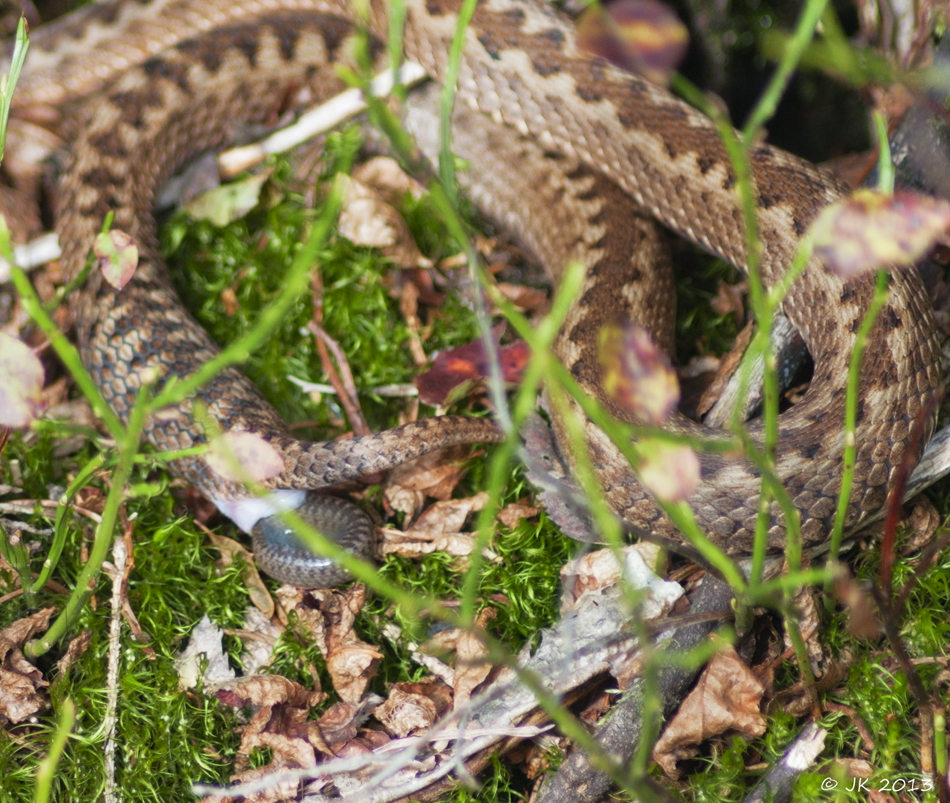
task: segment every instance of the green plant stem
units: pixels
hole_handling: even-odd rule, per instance
[[[887,126],[887,122],[881,112],[874,110],[873,119],[878,147],[878,188],[881,193],[888,195],[893,195],[895,182],[895,171],[891,153]]]
[[[845,442],[841,486],[836,513],[830,540],[829,561],[837,561],[851,498],[856,462],[856,435],[861,369],[868,336],[881,310],[887,301],[889,274],[882,270],[877,273],[874,294],[864,319],[857,332],[849,366],[847,385],[844,430]]]
[[[9,117],[14,91],[24,64],[29,45],[26,21],[22,15],[18,22],[14,42],[14,46],[8,73],[0,79],[0,162],[4,154]]]
[[[512,406],[512,431],[518,432],[536,406],[537,391],[548,371],[550,348],[584,280],[585,271],[582,265],[576,264],[568,267],[555,295],[548,315],[536,326],[533,337],[528,343],[531,349],[531,356]],[[470,557],[470,568],[465,576],[460,595],[460,614],[462,621],[474,623],[484,550],[493,537],[495,517],[502,494],[509,478],[519,444],[519,438],[509,437],[495,449],[489,465],[487,489],[490,498],[479,514],[476,521],[476,543]],[[489,284],[487,288],[494,304],[505,305],[506,301],[493,285]]]
[[[56,772],[75,722],[76,716],[76,710],[75,705],[71,699],[67,698],[62,703],[58,724],[51,740],[47,756],[41,760],[37,766],[34,793],[34,803],[48,803],[51,794],[53,781],[56,776]]]
[[[749,117],[742,133],[744,147],[750,147],[758,136],[761,128],[773,115],[793,73],[814,37],[815,30],[825,10],[828,0],[807,0],[793,35],[786,43],[782,57],[766,88]]]
[[[114,441],[121,441],[126,433],[124,427],[105,401],[90,374],[86,371],[77,349],[69,341],[44,310],[37,295],[25,273],[15,265],[11,265],[11,276],[24,308],[46,337],[61,360],[93,407],[94,414],[103,421]]]
[[[227,367],[245,362],[253,351],[260,347],[280,325],[298,299],[308,289],[311,268],[316,261],[317,255],[329,237],[337,219],[342,204],[343,192],[342,182],[336,179],[327,198],[323,211],[311,227],[308,237],[293,261],[284,281],[284,285],[280,293],[239,341],[227,347],[189,376],[183,379],[172,377],[153,401],[154,409],[175,405],[191,395]]]
[[[150,387],[146,385],[141,389],[131,412],[127,433],[119,445],[119,454],[111,480],[111,485],[88,559],[76,582],[74,590],[61,613],[42,637],[31,641],[24,647],[24,652],[31,657],[38,657],[44,654],[65,635],[75,622],[92,593],[113,539],[121,505],[135,464],[135,458],[149,410]]]
[[[477,0],[463,0],[458,13],[458,21],[449,54],[448,64],[440,98],[441,140],[439,159],[439,174],[442,187],[453,209],[458,206],[458,191],[455,170],[455,160],[452,152],[451,121],[454,104],[456,85],[459,73],[462,53],[469,24],[477,4]]]

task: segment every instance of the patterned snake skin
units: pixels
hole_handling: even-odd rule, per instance
[[[672,286],[656,222],[738,266],[745,267],[745,234],[729,161],[712,122],[664,91],[577,52],[570,23],[530,0],[482,0],[467,32],[453,129],[454,149],[472,165],[460,178],[482,211],[512,229],[556,277],[568,260],[579,259],[588,266],[586,283],[557,342],[557,353],[585,389],[619,418],[627,417],[601,390],[596,337],[603,322],[625,316],[642,321],[662,346],[671,344]],[[139,243],[141,261],[135,279],[120,293],[94,278],[73,298],[82,357],[117,414],[127,415],[146,367],[160,367],[169,375],[188,376],[215,352],[207,334],[185,313],[172,292],[158,253],[151,210],[156,190],[172,172],[197,154],[228,141],[233,120],[269,120],[289,91],[307,83],[320,98],[341,88],[333,64],[347,58],[352,13],[347,1],[285,0],[240,5],[217,0],[163,0],[160,12],[132,4],[96,6],[79,23],[66,22],[37,44],[56,56],[32,55],[19,101],[58,104],[119,75],[107,92],[81,107],[71,166],[61,186],[57,226],[70,276],[78,272],[107,212]],[[801,515],[806,544],[824,541],[833,519],[842,468],[845,381],[856,330],[873,294],[873,279],[842,280],[814,262],[794,285],[782,306],[815,358],[814,378],[805,399],[782,416],[777,471]],[[881,507],[908,446],[913,422],[932,403],[939,380],[933,314],[915,270],[899,270],[892,275],[890,299],[873,330],[863,365],[854,492],[846,523],[852,528]],[[500,432],[488,422],[448,417],[427,420],[368,438],[329,443],[295,442],[270,407],[239,373],[229,369],[197,394],[222,429],[259,431],[283,453],[286,467],[272,488],[319,488],[373,473],[450,443],[498,440]],[[762,247],[761,272],[768,287],[780,280],[802,234],[819,209],[845,192],[834,177],[783,152],[762,144],[751,153]],[[731,555],[750,552],[761,479],[749,462],[733,455],[702,454],[702,485],[690,501],[701,528]],[[585,418],[587,447],[611,508],[629,523],[676,539],[672,526],[604,434]],[[453,0],[408,0],[404,51],[437,78],[444,76],[459,4]],[[161,449],[185,448],[204,441],[186,404],[150,422],[146,436]],[[240,497],[241,488],[224,483],[200,459],[176,462],[175,471],[216,500]],[[431,150],[431,113],[410,98],[408,124]],[[369,11],[369,27],[385,42],[387,8],[375,1]],[[168,48],[174,26],[184,18],[188,32],[216,31]],[[774,550],[784,545],[784,521],[776,506],[769,541]],[[120,23],[135,34],[110,45],[109,28]],[[128,24],[126,12],[157,23]],[[567,444],[562,418],[554,424],[561,443]],[[753,424],[751,438],[761,444],[762,434]],[[239,13],[254,22],[230,24]]]

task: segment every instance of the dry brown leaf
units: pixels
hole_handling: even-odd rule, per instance
[[[903,552],[919,550],[930,542],[941,522],[941,516],[929,499],[921,495],[913,500],[910,511],[903,518],[903,522],[908,525],[910,531],[908,540],[904,547]]]
[[[50,618],[56,609],[48,607],[13,623],[0,632],[0,724],[21,722],[46,706],[48,702],[44,689],[49,685],[39,670],[27,661],[20,648],[28,639],[47,629]]]
[[[539,514],[540,508],[522,501],[507,504],[498,514],[496,518],[507,527],[511,529],[517,526],[522,519],[529,519]]]
[[[389,157],[374,157],[354,168],[350,175],[363,184],[375,190],[389,203],[394,204],[400,202],[407,194],[417,201],[428,193],[425,187],[409,175],[401,168],[396,160]]]
[[[427,496],[442,501],[449,499],[466,469],[464,462],[471,454],[471,447],[461,446],[437,451],[397,467],[390,472],[384,484],[384,498],[388,506],[393,510],[402,512],[412,519],[417,515]]]
[[[501,282],[496,285],[497,290],[520,310],[527,312],[546,312],[548,305],[548,295],[545,290]]]
[[[70,641],[64,654],[57,663],[57,671],[54,683],[58,684],[62,682],[68,677],[69,671],[72,666],[85,652],[92,640],[92,631],[87,629],[72,639]]]
[[[454,706],[456,710],[467,702],[476,688],[488,677],[493,667],[487,660],[487,648],[479,633],[487,629],[488,624],[495,619],[497,611],[493,608],[484,608],[477,617],[474,629],[462,631],[458,638],[456,650],[456,667],[454,687]]]
[[[490,497],[487,492],[481,492],[470,497],[462,499],[454,499],[436,502],[420,515],[405,534],[421,540],[429,540],[441,537],[448,534],[461,532],[470,514],[482,510]]]
[[[265,674],[234,679],[221,685],[215,694],[221,702],[234,707],[256,706],[269,707],[279,704],[285,704],[293,708],[309,709],[326,699],[326,693],[310,691],[299,684],[282,676]]]
[[[364,584],[355,584],[348,588],[339,590],[325,589],[302,590],[284,587],[277,593],[284,610],[297,612],[299,624],[314,637],[318,647],[326,658],[327,668],[337,692],[344,701],[356,703],[361,699],[382,657],[377,648],[360,640],[353,630],[353,622],[365,604],[366,590]]]
[[[386,701],[375,710],[374,717],[392,734],[400,738],[424,732],[435,723],[438,713],[435,703],[424,695],[405,691],[397,687],[392,689]]]
[[[363,707],[347,702],[338,702],[327,709],[315,724],[326,747],[325,752],[335,756],[337,747],[355,738],[358,731],[357,717],[362,716]],[[311,742],[315,742],[312,735]]]
[[[332,650],[327,659],[327,669],[331,677],[334,687],[342,700],[355,703],[361,700],[370,682],[376,673],[376,669],[383,656],[377,648],[364,642],[356,640]]]
[[[385,256],[403,268],[431,267],[431,261],[422,256],[403,218],[376,190],[352,178],[341,176],[345,181],[345,196],[338,220],[339,233],[357,245],[379,248]]]
[[[693,756],[698,752],[695,746],[713,736],[729,731],[736,731],[753,737],[762,736],[767,726],[759,710],[763,689],[762,685],[729,645],[722,650],[715,655],[700,678],[695,688],[683,702],[679,710],[654,747],[653,758],[671,779],[678,779],[677,761]]]
[[[484,491],[472,497],[435,503],[428,508],[407,531],[388,528],[380,530],[381,539],[378,547],[381,554],[394,554],[404,557],[416,557],[438,551],[443,551],[455,557],[465,558],[476,548],[477,537],[460,531],[470,513],[480,511],[489,498]],[[490,560],[498,560],[498,556],[486,548],[483,554]]]

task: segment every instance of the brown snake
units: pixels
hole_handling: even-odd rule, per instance
[[[555,13],[527,0],[483,0],[467,32],[453,132],[455,151],[472,165],[460,178],[482,211],[511,229],[556,277],[570,259],[587,264],[587,281],[557,342],[557,353],[585,389],[619,418],[629,418],[601,390],[596,345],[602,323],[623,316],[640,320],[663,347],[671,345],[672,281],[663,258],[654,261],[661,235],[653,220],[742,268],[746,262],[744,229],[726,151],[710,121],[665,91],[576,51],[571,25]],[[215,352],[207,334],[184,312],[171,290],[158,254],[151,210],[157,187],[185,161],[228,140],[232,120],[267,120],[290,89],[308,83],[321,98],[341,88],[332,63],[346,54],[348,4],[310,0],[274,0],[280,11],[166,49],[165,30],[180,18],[198,32],[235,12],[260,17],[260,7],[213,0],[165,2],[155,39],[114,45],[75,38],[78,60],[61,48],[52,67],[35,55],[19,101],[63,102],[88,72],[98,85],[109,70],[122,73],[105,94],[80,109],[71,165],[61,185],[57,226],[69,275],[79,271],[107,212],[138,242],[142,259],[134,280],[119,293],[93,277],[75,297],[73,306],[83,359],[119,417],[127,416],[148,365],[180,377],[190,374]],[[813,382],[803,401],[782,415],[777,471],[801,515],[806,544],[824,541],[833,518],[842,469],[845,380],[856,331],[871,298],[873,279],[842,281],[814,261],[784,299],[783,310],[802,334],[815,362]],[[898,270],[892,275],[890,300],[874,327],[863,364],[854,492],[846,523],[852,529],[883,505],[920,412],[931,407],[939,381],[933,314],[915,270]],[[431,419],[364,439],[326,443],[297,443],[257,391],[235,370],[226,370],[197,394],[221,428],[260,432],[284,454],[286,470],[269,485],[281,489],[315,489],[371,474],[450,443],[498,440],[500,432],[488,422],[450,417]],[[816,211],[845,192],[829,173],[763,144],[751,152],[765,284],[777,283]],[[690,500],[700,527],[731,555],[750,552],[761,479],[749,462],[731,455],[703,454],[701,487]],[[599,429],[585,419],[587,445],[609,504],[625,521],[663,536],[678,538],[657,504],[636,480],[626,460]],[[455,0],[408,0],[404,51],[436,78],[443,78],[459,5]],[[187,406],[151,420],[145,435],[161,449],[184,448],[203,441]],[[176,461],[175,472],[218,501],[244,495],[198,460]],[[385,41],[386,9],[381,0],[371,5],[370,28]],[[769,546],[779,550],[784,542],[783,518],[775,506]],[[421,110],[407,122],[423,140],[432,129]],[[107,5],[85,15],[106,29],[116,6]],[[142,66],[126,70],[125,63],[150,57]],[[761,444],[761,429],[751,426],[752,439]]]

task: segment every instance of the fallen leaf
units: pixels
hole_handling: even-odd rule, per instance
[[[407,194],[417,201],[428,193],[426,188],[402,169],[396,160],[390,157],[379,156],[369,159],[353,169],[351,176],[362,184],[378,192],[385,201],[391,204],[399,203]]]
[[[42,391],[45,374],[42,364],[30,348],[20,340],[0,331],[0,425],[11,427],[27,427],[42,411]]]
[[[438,551],[443,551],[455,557],[465,557],[471,554],[477,544],[475,536],[460,531],[469,515],[482,509],[489,497],[484,491],[466,499],[449,500],[432,504],[405,532],[391,528],[385,528],[379,531],[381,537],[379,548],[380,554],[394,554],[404,557],[416,557]],[[489,560],[497,560],[498,556],[486,549],[484,553]]]
[[[0,724],[20,723],[48,705],[48,700],[44,689],[49,685],[40,671],[27,660],[20,649],[25,642],[48,628],[49,621],[56,609],[48,607],[13,623],[0,632]]]
[[[250,706],[259,707],[285,704],[293,708],[309,709],[326,700],[326,694],[322,692],[312,692],[297,683],[279,675],[261,674],[234,679],[221,683],[214,695],[226,705],[239,708]]]
[[[223,648],[223,630],[212,622],[206,613],[193,629],[188,642],[183,650],[177,655],[174,663],[179,676],[179,689],[186,690],[196,688],[202,680],[206,688],[216,688],[220,683],[235,679],[235,673],[229,663],[228,657]]]
[[[488,650],[484,640],[480,635],[497,616],[496,609],[487,607],[478,614],[474,627],[464,629],[457,639],[454,690],[454,710],[457,710],[468,702],[475,690],[487,679],[493,668],[487,658]]]
[[[513,303],[520,310],[526,312],[545,312],[548,306],[548,294],[546,290],[501,282],[496,285],[496,289],[507,299]]]
[[[438,712],[434,702],[422,694],[406,692],[395,686],[391,691],[385,702],[374,711],[375,718],[385,727],[388,732],[400,738],[425,732],[436,722]]]
[[[599,338],[599,358],[603,370],[602,381],[604,392],[625,410],[644,423],[661,424],[667,420],[680,399],[679,383],[668,357],[654,342],[648,331],[642,326],[633,322],[621,324],[608,324],[602,328]]]
[[[488,374],[488,363],[483,342],[477,340],[462,346],[439,353],[429,369],[416,377],[415,383],[420,395],[420,400],[433,406],[445,406],[461,400],[474,391]],[[516,384],[520,381],[530,355],[527,344],[520,340],[498,348],[503,381]],[[500,327],[493,333],[497,341],[501,333]]]
[[[133,276],[138,265],[139,255],[137,246],[130,236],[121,230],[111,229],[96,236],[93,247],[93,251],[98,260],[99,269],[107,282],[117,290],[121,290]]]
[[[246,478],[252,481],[261,482],[279,475],[284,469],[284,462],[279,452],[259,435],[251,432],[240,432],[230,431],[213,440],[208,451],[205,455],[205,460],[214,472],[226,480],[233,482],[243,482]]]
[[[406,513],[410,520],[415,518],[428,496],[441,501],[449,499],[467,469],[466,462],[472,455],[471,447],[466,445],[435,451],[417,459],[403,464],[390,471],[384,483],[383,490],[384,499],[390,510]]]
[[[619,0],[606,7],[591,5],[581,15],[577,23],[577,48],[602,58],[623,69],[641,75],[656,84],[667,85],[673,72],[685,54],[688,44],[688,31],[669,7],[656,0]]]
[[[495,517],[503,524],[510,529],[514,528],[519,524],[521,520],[533,518],[539,514],[541,509],[539,507],[520,501],[507,504]]]
[[[674,780],[678,778],[677,761],[696,755],[698,751],[695,746],[707,739],[728,731],[735,731],[753,737],[761,736],[766,731],[766,722],[758,710],[763,692],[762,685],[730,646],[725,646],[710,662],[693,691],[688,695],[654,747],[653,757],[667,775]]]
[[[830,270],[846,278],[883,267],[911,264],[925,255],[950,225],[950,201],[907,191],[900,191],[890,195],[867,189],[859,189],[850,196],[825,208],[809,227],[815,253]]]
[[[431,267],[431,261],[423,257],[404,220],[397,210],[387,203],[378,192],[353,178],[344,176],[345,190],[343,203],[338,220],[338,232],[356,245],[377,248],[397,265],[404,268]]]
[[[375,646],[362,642],[353,629],[353,622],[366,603],[366,586],[358,583],[344,589],[296,589],[285,585],[277,594],[285,611],[297,613],[298,626],[311,634],[324,657],[334,688],[343,701],[357,703],[361,700],[383,656]]]
[[[243,217],[258,205],[262,188],[270,176],[271,170],[263,173],[252,175],[244,179],[231,182],[199,194],[185,204],[184,208],[194,219],[207,220],[216,226],[222,227]]]
[[[320,732],[320,737],[324,745],[324,752],[334,756],[338,747],[356,737],[358,730],[358,726],[364,715],[364,710],[362,706],[347,702],[338,702],[327,709],[319,719],[316,724]],[[311,742],[315,741],[311,735]]]

